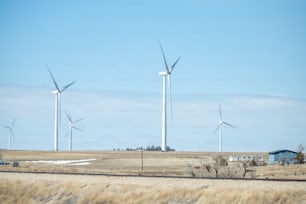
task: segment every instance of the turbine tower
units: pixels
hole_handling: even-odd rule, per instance
[[[218,129],[219,129],[220,133],[219,131],[219,152],[222,152],[222,130],[223,124],[224,124],[233,128],[237,128],[235,126],[227,122],[223,121],[222,113],[221,109],[221,105],[219,103],[219,115],[220,119],[219,124],[215,130],[213,134],[215,134]]]
[[[65,110],[65,113],[69,122],[69,128],[68,132],[69,136],[69,151],[72,151],[72,130],[75,129],[81,131],[82,131],[82,130],[78,128],[73,125],[74,124],[84,119],[80,119],[73,121],[72,120],[70,112],[66,112]]]
[[[14,119],[11,124],[11,125],[12,126],[6,125],[3,127],[9,129],[9,137],[8,146],[8,150],[11,150],[11,141],[13,137],[14,139],[14,135],[13,128],[15,123],[15,119]]]
[[[56,89],[56,90],[52,92],[55,94],[55,118],[54,135],[54,151],[58,151],[58,126],[61,119],[61,93],[65,90],[70,86],[75,83],[75,81],[65,86],[64,86],[61,90],[57,84],[53,75],[49,68],[47,67],[54,84]]]
[[[166,84],[168,80],[169,95],[170,97],[171,115],[172,115],[172,105],[171,86],[171,79],[170,75],[171,75],[175,66],[178,62],[180,60],[180,56],[170,68],[169,69],[163,49],[160,42],[159,41],[161,51],[163,56],[164,64],[165,62],[165,71],[159,73],[163,78],[162,98],[162,141],[161,150],[164,152],[168,151],[167,150],[167,95],[166,93],[167,91]]]

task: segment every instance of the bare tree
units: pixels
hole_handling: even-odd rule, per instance
[[[249,166],[250,165],[246,162],[244,162],[242,163],[243,169],[243,178],[245,178],[245,177],[248,172],[252,172],[252,170],[248,168]]]
[[[300,153],[298,152],[303,152],[304,148],[305,147],[301,144],[299,144],[297,148],[297,152]]]
[[[295,158],[298,162],[299,164],[303,164],[304,162],[305,157],[304,156],[303,149],[304,151],[304,146],[301,144],[299,144],[297,148],[297,153],[298,151],[296,158]]]
[[[215,172],[217,178],[218,176],[219,178],[219,171],[221,167],[224,167],[228,165],[228,164],[227,160],[220,155],[218,155],[215,159],[214,157],[214,161],[213,168]]]
[[[212,168],[210,164],[205,164],[203,165],[207,171],[207,172],[211,172],[210,171]]]
[[[217,163],[215,164],[214,164],[213,168],[215,172],[216,177],[218,177],[219,169],[219,167]]]

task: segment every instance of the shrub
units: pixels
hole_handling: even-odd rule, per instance
[[[223,167],[228,165],[228,164],[227,160],[223,157],[224,156],[218,155],[215,160],[219,167]]]
[[[12,165],[14,167],[19,167],[19,162],[15,161],[14,161]]]
[[[256,166],[257,164],[255,160],[253,158],[253,160],[249,162],[249,166]]]
[[[297,157],[296,155],[296,159],[297,159],[299,164],[303,164],[304,162],[304,156],[303,152],[298,152]]]
[[[213,167],[214,170],[217,178],[219,175],[219,171],[221,167],[224,167],[228,165],[228,164],[227,160],[220,155],[218,155],[214,160],[215,162],[213,166]]]

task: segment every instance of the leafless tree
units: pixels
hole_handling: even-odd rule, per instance
[[[210,164],[205,164],[203,165],[207,171],[208,172],[210,172],[212,168]]]
[[[219,155],[215,158],[214,159],[214,163],[213,168],[215,172],[217,178],[218,176],[219,178],[219,171],[221,167],[224,167],[228,165],[228,164],[227,160],[220,155]]]
[[[304,148],[305,147],[301,144],[299,144],[297,148],[297,152],[300,153],[298,152],[303,152]]]
[[[242,163],[243,169],[243,178],[245,178],[245,177],[248,172],[252,172],[252,170],[248,168],[249,166],[250,165],[246,162],[244,162]]]
[[[298,151],[296,158],[295,159],[297,160],[299,164],[303,164],[304,162],[305,157],[303,152],[304,148],[305,147],[301,144],[299,144],[297,148],[297,153]]]

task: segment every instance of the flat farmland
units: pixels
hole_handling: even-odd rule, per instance
[[[1,203],[306,203],[306,182],[282,181],[268,181],[213,179],[197,179],[205,176],[216,177],[213,171],[208,172],[205,166],[214,164],[214,159],[220,153],[202,152],[143,152],[143,164],[141,152],[111,151],[59,152],[32,151],[1,151],[2,161],[18,161],[20,167],[6,166],[0,166],[0,180],[0,197]],[[290,165],[286,166],[274,165],[249,167],[247,178],[282,178],[305,179],[306,171],[305,165]],[[222,170],[228,174],[220,174],[229,177],[241,177],[241,164],[229,162],[227,167]],[[109,174],[103,176],[99,175],[39,174],[34,172],[96,173]],[[231,155],[262,155],[265,161],[268,157],[268,153],[221,153],[226,160]],[[158,176],[184,176],[185,178],[138,177],[137,175]],[[25,172],[33,173],[17,173],[14,171]],[[113,174],[126,176],[112,176]],[[13,171],[15,172],[2,172],[4,171]],[[136,175],[131,177],[127,175]]]
[[[142,152],[130,151],[105,151],[97,152],[93,151],[89,152],[55,152],[33,151],[2,151],[1,154],[3,160],[10,161],[18,161],[20,166],[17,170],[30,171],[73,172],[100,173],[114,173],[137,174],[139,173],[153,175],[185,175],[183,176],[190,175],[191,167],[201,165],[201,162],[211,162],[212,158],[217,154],[213,153],[181,152],[169,152],[165,153],[159,152]],[[92,160],[86,165],[57,164],[55,165],[36,161],[63,161],[66,160]]]
[[[255,153],[249,152],[245,153],[229,152],[224,153],[208,152],[164,152],[118,151],[91,151],[69,152],[35,151],[0,151],[1,160],[11,162],[17,161],[20,167],[12,167],[12,165],[4,166],[0,166],[0,170],[8,170],[32,172],[44,172],[89,173],[123,174],[134,175],[162,176],[207,177],[215,177],[212,167],[208,173],[206,166],[213,167],[215,163],[214,159],[219,155],[228,160],[229,156],[236,155],[252,155],[261,156],[265,162],[268,160],[268,153]],[[306,179],[306,164],[302,165],[268,165],[252,166],[248,167],[248,171],[245,177],[259,178],[302,179]],[[242,164],[239,162],[228,162],[228,167],[220,167],[221,177],[242,177]]]

